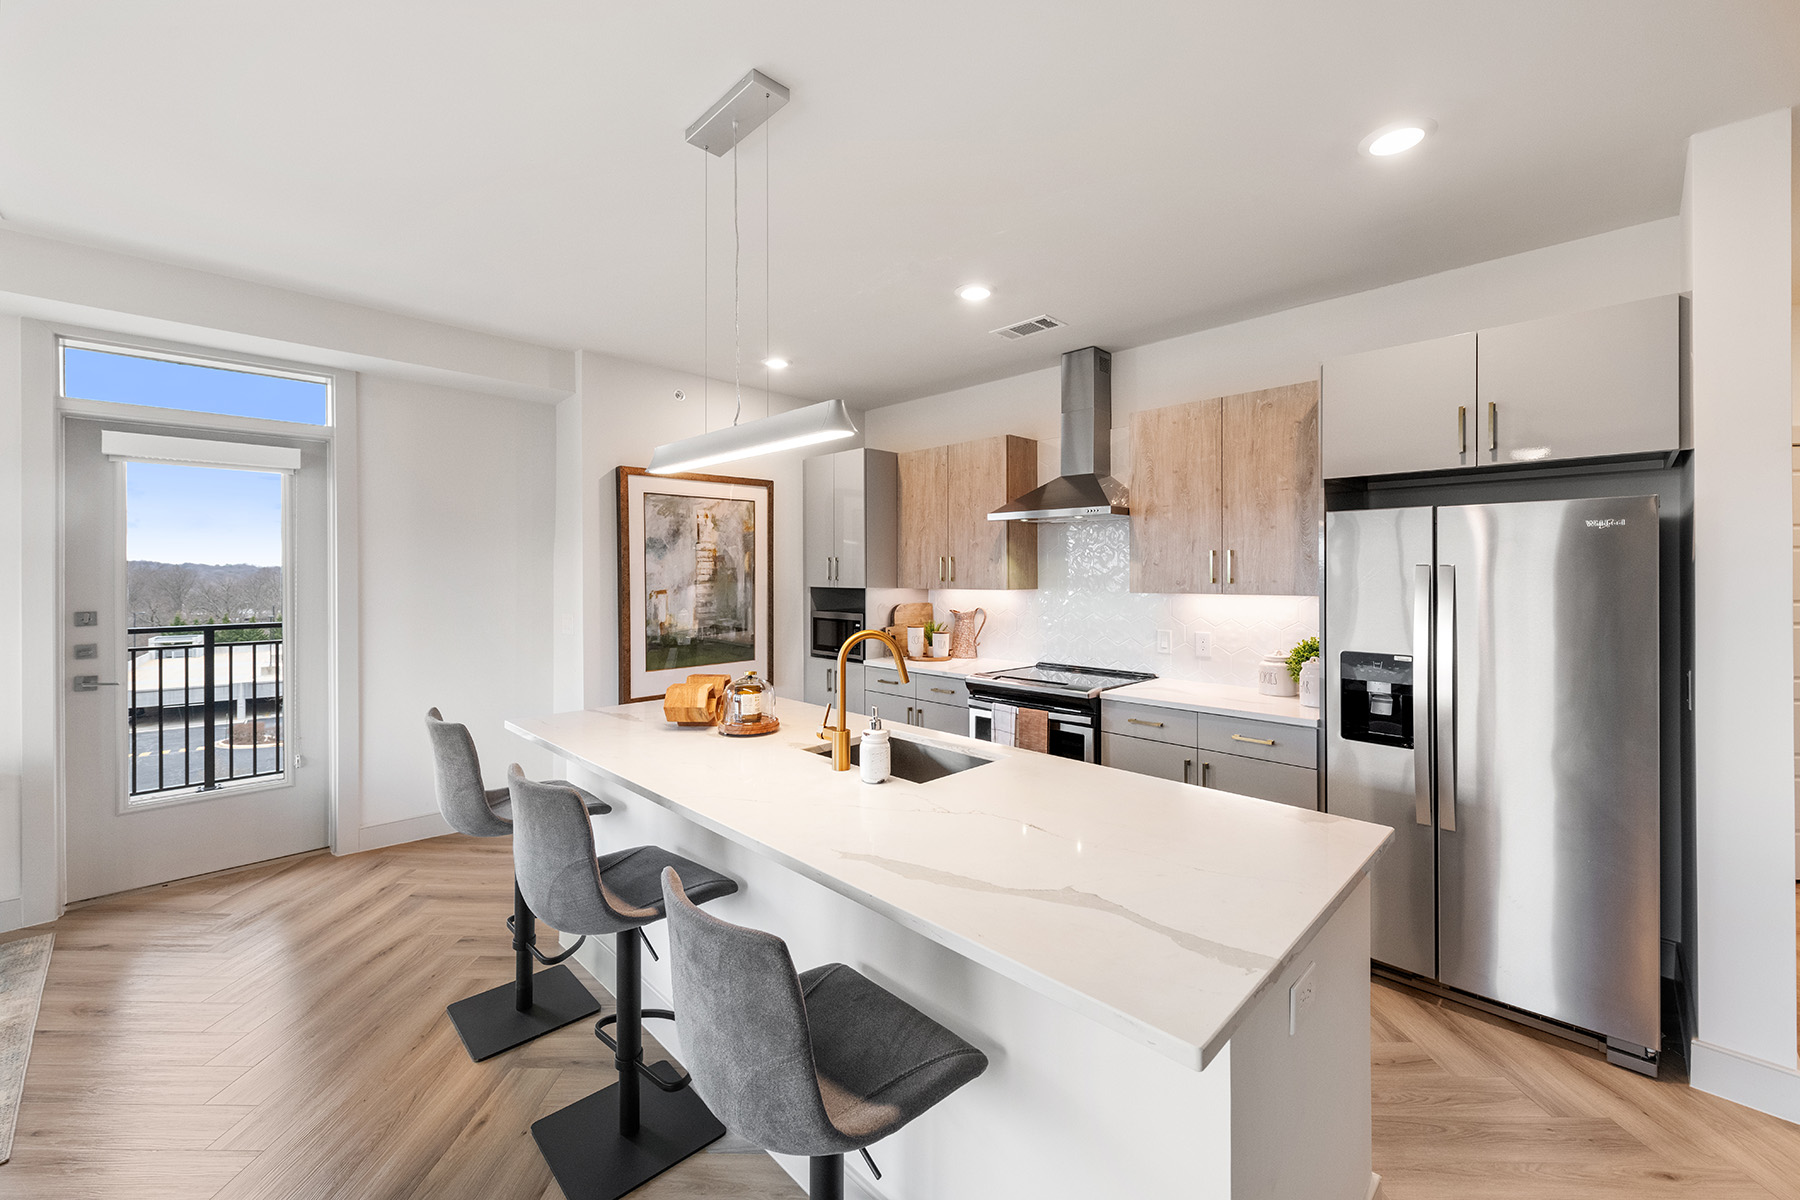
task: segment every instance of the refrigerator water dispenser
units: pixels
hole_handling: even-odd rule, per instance
[[[1411,656],[1384,655],[1345,651],[1340,654],[1340,704],[1341,735],[1344,739],[1411,749],[1414,745],[1413,660]]]

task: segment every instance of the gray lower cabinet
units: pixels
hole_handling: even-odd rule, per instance
[[[803,697],[807,703],[822,705],[835,704],[837,696],[836,659],[809,658],[807,659]],[[851,663],[846,667],[845,680],[848,686],[846,698],[849,712],[866,712],[865,664]]]
[[[1251,758],[1239,755],[1205,751],[1199,755],[1198,769],[1202,786],[1315,810],[1318,805],[1318,778],[1315,770]]]
[[[1136,737],[1107,734],[1105,740],[1105,764],[1125,771],[1187,783],[1196,783],[1195,766],[1198,753],[1196,748]]]
[[[931,701],[916,701],[914,707],[914,725],[935,731],[968,735],[969,729],[968,707],[966,703],[960,705]]]
[[[1318,808],[1315,729],[1308,727],[1122,702],[1102,702],[1103,763],[1109,767],[1311,809]]]
[[[911,673],[908,682],[902,683],[890,663],[868,665],[866,676],[866,704],[876,706],[885,724],[896,726],[904,725],[967,736],[969,730],[966,691],[958,680],[916,672]]]

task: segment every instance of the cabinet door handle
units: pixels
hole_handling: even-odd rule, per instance
[[[942,555],[938,556],[939,566],[939,579],[940,583],[946,581],[946,558]]]
[[[1497,402],[1489,402],[1488,409],[1488,450],[1492,452],[1497,450]]]
[[[1228,586],[1235,584],[1235,549],[1227,549],[1227,575],[1226,582]]]
[[[878,678],[877,682],[883,684],[898,686],[900,681],[896,679],[892,679]]]
[[[934,685],[930,690],[936,693],[951,695],[955,695],[955,690],[936,687]]]
[[[1160,728],[1164,727],[1164,723],[1159,721],[1152,721],[1135,718],[1127,718],[1128,723],[1145,726]]]
[[[833,580],[841,579],[841,561],[837,556],[833,556],[832,561],[833,565],[832,574]]]
[[[950,581],[954,582],[956,577],[955,566],[955,559],[952,554],[949,558],[949,577]]]
[[[1202,761],[1200,767],[1199,786],[1203,787],[1207,786],[1207,775],[1211,765],[1210,762]]]
[[[835,692],[836,688],[835,678],[836,668],[828,668],[826,674],[826,687],[828,692]]]
[[[1212,548],[1209,552],[1209,571],[1210,583],[1214,585],[1218,585],[1217,561],[1217,550]]]
[[[1190,776],[1193,763],[1193,759],[1184,759],[1183,764],[1182,782],[1185,784],[1190,782]]]
[[[1467,412],[1466,406],[1458,406],[1457,414],[1457,421],[1459,444],[1459,455],[1465,454],[1467,450],[1466,422]]]
[[[1231,740],[1269,746],[1273,746],[1277,744],[1274,739],[1264,739],[1246,736],[1235,733],[1231,735]]]

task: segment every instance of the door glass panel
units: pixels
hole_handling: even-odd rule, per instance
[[[65,342],[60,347],[62,390],[64,397],[316,425],[330,424],[330,386],[326,380],[102,349]]]
[[[283,615],[284,601],[283,477],[275,473],[130,461],[126,464],[127,698],[127,778],[130,803],[139,804],[182,791],[215,788],[285,772]]]

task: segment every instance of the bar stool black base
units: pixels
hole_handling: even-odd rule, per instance
[[[453,1003],[446,1010],[472,1060],[482,1061],[600,1011],[602,1005],[567,966],[556,966],[531,975],[532,1004],[522,1013],[516,1007],[517,983],[511,982]]]
[[[844,1200],[844,1155],[839,1155],[813,1156],[809,1161],[809,1200]]]
[[[615,1200],[722,1137],[727,1131],[691,1087],[668,1094],[655,1087],[640,1090],[641,1122],[637,1136],[628,1139],[619,1133],[618,1097],[620,1089],[616,1083],[534,1123],[530,1131],[567,1200]]]

